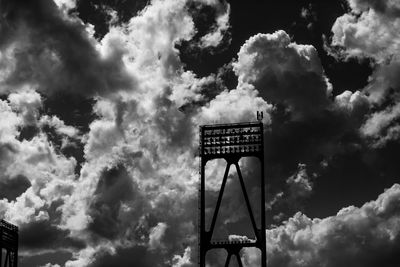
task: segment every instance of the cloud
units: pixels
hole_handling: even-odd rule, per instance
[[[188,267],[192,265],[192,263],[190,259],[191,257],[191,251],[190,247],[187,247],[184,252],[183,256],[178,255],[174,255],[172,261],[172,267]]]
[[[250,239],[246,236],[234,235],[230,235],[228,239],[229,241],[234,242],[242,242],[251,241],[251,239]]]
[[[373,140],[373,145],[378,147],[386,144],[390,140],[395,140],[399,138],[400,130],[399,125],[395,122],[400,115],[400,103],[397,104],[382,111],[376,112],[369,116],[369,117],[360,129],[361,132],[364,136]]]
[[[120,237],[129,226],[131,224],[138,220],[143,212],[144,206],[142,197],[136,185],[132,180],[126,169],[122,166],[117,166],[103,171],[98,182],[97,187],[92,197],[87,213],[91,217],[91,221],[88,226],[88,229],[92,232],[100,236],[111,240]]]
[[[38,93],[32,90],[9,94],[8,97],[9,102],[12,109],[22,114],[24,125],[36,125],[37,121],[38,114],[42,104],[41,97]]]
[[[154,0],[130,20],[110,24],[108,31],[101,40],[95,40],[92,26],[83,23],[73,12],[75,5],[74,1],[40,2],[33,5],[22,1],[8,2],[7,25],[1,28],[4,38],[0,43],[0,73],[3,93],[8,93],[8,100],[0,100],[0,142],[0,169],[5,176],[0,177],[0,186],[19,185],[0,201],[0,215],[20,226],[24,236],[24,254],[31,255],[50,251],[67,250],[74,256],[65,263],[66,267],[83,266],[191,266],[195,263],[198,171],[198,126],[205,123],[254,121],[256,110],[264,110],[265,138],[270,140],[267,161],[271,169],[271,177],[280,181],[272,186],[279,192],[283,183],[296,199],[305,198],[313,192],[310,176],[320,164],[318,157],[328,158],[346,145],[338,146],[344,128],[351,132],[362,124],[361,119],[370,106],[364,93],[345,92],[331,101],[331,87],[314,47],[294,43],[284,31],[252,36],[241,48],[233,65],[239,82],[237,88],[228,88],[217,73],[202,78],[186,69],[180,58],[179,43],[196,39],[197,26],[185,0],[168,1]],[[80,113],[93,113],[80,129],[61,115],[47,114],[46,103],[55,105],[58,94],[62,96],[70,94],[92,98],[93,110],[79,109]],[[229,35],[229,5],[223,1],[198,1],[214,10],[215,25],[205,31],[200,39],[204,48],[219,47]],[[83,155],[80,160],[65,152],[65,147],[74,143],[83,147]],[[272,241],[273,234],[288,226],[288,234],[293,220],[313,221],[297,214],[292,220],[268,233]],[[29,138],[21,138],[22,127],[33,124],[37,129]],[[243,173],[251,177],[252,165],[242,161]],[[257,194],[255,178],[250,178],[248,191]],[[283,251],[271,260],[287,259]],[[228,196],[233,199],[239,187]],[[242,219],[238,216],[227,223]],[[245,236],[230,236],[236,240]],[[75,170],[79,162],[82,169]],[[286,139],[296,141],[291,145]]]
[[[161,222],[159,222],[156,226],[150,229],[149,240],[149,248],[152,249],[160,248],[164,247],[163,243],[162,242],[162,238],[164,237],[167,226],[165,223]]]
[[[128,72],[140,78],[134,91],[121,91],[114,94],[97,97],[93,110],[97,117],[89,126],[89,132],[82,138],[85,145],[85,160],[71,196],[60,209],[62,213],[61,228],[69,230],[72,237],[76,239],[85,239],[90,247],[76,254],[65,266],[93,265],[102,267],[107,261],[110,265],[129,263],[136,259],[127,259],[124,255],[143,255],[143,266],[154,266],[154,262],[169,262],[181,267],[193,260],[188,248],[195,249],[195,213],[197,181],[197,165],[195,155],[197,148],[197,134],[194,130],[198,124],[206,121],[202,107],[207,108],[208,101],[216,97],[221,90],[215,75],[203,78],[199,78],[189,71],[184,71],[175,44],[183,40],[190,39],[194,33],[193,23],[186,9],[187,1],[154,1],[138,15],[125,24],[112,26],[109,33],[102,38],[100,53],[107,54],[109,47],[120,46]],[[255,103],[265,104],[254,91],[238,89],[230,91],[243,97],[244,111],[239,111],[236,119],[240,121],[250,116],[250,107]],[[193,104],[193,109],[187,113],[179,110],[184,104]],[[208,84],[216,84],[217,94],[213,91],[207,92]],[[236,103],[241,101],[240,97],[234,96],[231,107]],[[212,119],[220,120],[217,113]]]
[[[116,47],[108,49],[108,54],[100,54],[96,47],[96,41],[89,33],[91,28],[84,24],[74,15],[68,16],[62,13],[53,1],[41,1],[33,5],[28,1],[19,0],[17,1],[2,1],[3,18],[1,34],[4,38],[0,46],[1,55],[3,63],[0,68],[1,76],[2,92],[8,92],[27,83],[35,84],[40,91],[50,95],[62,91],[68,91],[75,94],[89,96],[114,92],[120,90],[131,90],[134,86],[134,77],[128,74],[122,60],[120,51]],[[74,5],[72,1],[62,3],[58,0],[57,4],[70,8]]]
[[[219,94],[204,107],[202,108],[201,117],[201,121],[208,124],[212,123],[245,122],[254,120],[255,115],[255,111],[264,111],[264,117],[263,121],[267,124],[269,124],[271,119],[269,113],[273,107],[260,97],[257,91],[251,86],[243,86],[236,89],[229,91],[226,90]]]
[[[327,77],[325,75],[319,58],[316,49],[310,45],[301,45],[291,42],[290,38],[286,32],[282,31],[278,31],[272,34],[258,34],[247,40],[238,53],[238,61],[233,63],[234,69],[239,81],[239,86],[242,84],[251,84],[260,92],[260,96],[270,103],[277,104],[282,104],[289,110],[294,118],[300,118],[316,111],[322,110],[329,105],[329,101],[328,97],[332,89]],[[311,101],[314,105],[308,105]]]
[[[356,12],[362,12],[367,10],[371,8],[375,10],[375,11],[379,13],[383,13],[388,15],[397,17],[400,13],[400,4],[396,1],[392,1],[370,0],[349,0],[348,2],[351,8]]]
[[[400,69],[398,53],[400,50],[399,44],[400,36],[397,30],[400,20],[399,4],[395,1],[377,1],[355,0],[348,0],[350,11],[337,19],[332,28],[333,35],[331,45],[340,48],[332,55],[343,56],[347,58],[353,57],[362,59],[367,58],[372,60],[373,73],[369,78],[369,82],[367,86],[363,88],[362,93],[368,96],[368,100],[375,108],[376,112],[370,114],[368,119],[360,130],[363,135],[369,138],[373,146],[381,147],[391,140],[398,140],[398,124],[394,121],[399,117],[396,112],[396,108],[399,98],[398,90],[400,85],[397,73]],[[382,126],[387,133],[382,133],[379,126],[378,119],[383,119]],[[395,103],[394,105],[387,105],[388,102]],[[382,134],[381,138],[376,134]],[[383,127],[385,123],[387,127]]]
[[[343,55],[349,57],[370,57],[381,63],[386,60],[399,49],[398,45],[396,41],[397,35],[395,30],[399,22],[398,18],[392,18],[383,13],[379,13],[371,7],[366,8],[368,9],[361,10],[352,8],[353,13],[346,14],[338,18],[332,28],[333,35],[332,38],[332,45],[346,47],[343,51]],[[354,7],[358,7],[357,3]]]
[[[46,264],[40,267],[62,267],[60,266],[61,265],[48,263]]]
[[[31,254],[35,254],[35,252],[43,253],[45,250],[50,251],[56,249],[56,251],[65,250],[72,250],[83,249],[86,245],[81,241],[75,240],[69,237],[67,230],[60,229],[55,225],[53,225],[46,221],[36,221],[38,222],[31,223],[27,225],[21,225],[19,233],[20,237],[21,246],[20,247],[22,251],[29,251],[27,255]]]
[[[295,199],[299,197],[306,197],[310,195],[312,191],[313,187],[313,182],[312,184],[311,178],[307,173],[305,164],[299,164],[298,169],[298,171],[287,179],[286,182],[289,187],[289,190],[291,197]]]
[[[59,229],[57,225],[60,219],[60,214],[58,209],[71,192],[74,186],[76,160],[57,153],[41,129],[39,122],[41,118],[40,110],[42,106],[42,100],[39,94],[31,90],[23,90],[9,94],[7,101],[1,101],[0,116],[4,123],[0,136],[1,149],[0,156],[1,161],[0,168],[2,174],[0,178],[1,191],[0,204],[0,216],[18,225],[20,229],[21,239],[20,254],[29,256],[59,249],[68,249],[73,250],[80,249],[84,246],[77,241],[69,238],[68,231]],[[38,128],[38,133],[29,140],[18,138],[25,125],[33,125]]]
[[[330,267],[341,266],[394,266],[400,262],[397,252],[400,245],[400,229],[396,223],[399,219],[399,207],[400,186],[396,184],[384,192],[374,201],[368,202],[359,208],[352,206],[340,210],[336,215],[322,219],[311,219],[300,213],[296,214],[282,225],[266,231],[267,238],[268,266],[326,266]],[[254,255],[254,251],[246,250],[243,256],[244,262],[250,266],[254,266],[259,259]]]
[[[75,7],[76,9],[76,0],[54,0],[55,3],[58,7],[59,8],[64,11],[69,11],[74,9]]]
[[[223,5],[218,6],[216,3],[212,3],[216,6],[219,7],[219,13],[216,18],[216,26],[210,32],[200,38],[200,47],[203,48],[211,47],[215,47],[219,46],[222,42],[224,37],[225,37],[226,33],[229,29],[230,25],[229,23],[230,5],[228,4],[225,5],[225,11],[222,10],[224,10]]]

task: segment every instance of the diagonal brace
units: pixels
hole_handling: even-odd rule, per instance
[[[216,207],[213,214],[211,226],[210,225],[209,238],[211,239],[215,226],[216,220],[219,210],[221,204],[222,198],[228,175],[230,167],[230,163],[227,163],[225,171],[224,176],[219,193],[219,195],[217,201]]]
[[[241,172],[237,162],[235,164],[237,171],[243,194],[244,195],[247,207],[251,220],[255,235],[256,235],[258,241],[259,239],[259,232],[257,228],[254,216],[247,193]]]
[[[241,258],[239,253],[236,254],[237,260],[239,267],[243,267],[243,262],[242,264]]]
[[[225,263],[225,267],[228,267],[230,262],[231,256],[233,254],[229,253],[228,253]]]

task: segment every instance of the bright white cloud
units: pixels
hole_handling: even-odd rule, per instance
[[[316,111],[329,106],[329,102],[328,97],[331,93],[332,87],[324,73],[317,51],[312,45],[301,45],[291,42],[289,35],[285,32],[281,30],[271,34],[258,34],[249,38],[241,48],[238,54],[238,61],[233,63],[234,70],[239,79],[239,87],[243,84],[251,84],[257,89],[261,97],[267,101],[276,104],[278,103],[283,104],[291,111],[293,117],[299,119]],[[314,105],[308,105],[311,101]]]
[[[397,111],[398,95],[398,90],[400,87],[400,81],[397,75],[400,69],[400,61],[398,55],[400,48],[400,35],[398,31],[400,24],[399,1],[384,1],[348,0],[351,11],[338,18],[332,28],[332,45],[341,48],[334,53],[339,56],[371,59],[374,70],[372,74],[369,78],[369,83],[360,93],[367,96],[368,102],[375,106],[377,111],[373,114],[369,115],[368,119],[360,130],[362,134],[372,140],[372,146],[384,146],[389,140],[398,139],[398,124],[395,122],[399,115]],[[395,103],[393,106],[381,106],[384,102],[390,100]],[[384,129],[387,133],[380,131]],[[336,97],[337,100],[342,97]]]
[[[398,223],[400,212],[398,208],[400,193],[400,185],[396,184],[380,195],[377,200],[369,202],[358,208],[352,206],[341,210],[336,215],[322,219],[311,219],[299,212],[281,226],[266,231],[267,238],[268,266],[274,266],[326,266],[330,267],[349,266],[371,266],[384,265],[388,258],[395,258],[400,229]],[[242,258],[248,266],[257,266],[259,259],[252,250],[246,250]]]

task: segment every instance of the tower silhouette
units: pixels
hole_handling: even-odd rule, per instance
[[[14,225],[3,220],[1,220],[0,223],[0,266],[7,267],[17,267],[18,263],[18,227]],[[2,258],[3,256],[3,248],[5,251],[4,263]]]
[[[206,267],[206,255],[208,251],[215,249],[225,249],[227,253],[227,257],[224,265],[228,267],[232,256],[236,256],[239,266],[243,266],[240,256],[241,249],[245,247],[255,247],[259,249],[261,253],[261,267],[266,267],[265,202],[264,155],[263,125],[261,121],[253,123],[206,125],[200,126],[200,144],[199,148],[200,158],[199,216],[199,267]],[[213,241],[212,238],[215,227],[216,219],[218,215],[228,176],[229,170],[233,164],[236,169],[248,212],[255,235],[255,240],[234,241],[230,240],[222,241]],[[219,192],[217,201],[212,218],[209,230],[206,229],[205,218],[205,212],[206,208],[205,203],[205,167],[208,161],[220,158],[225,159],[226,163],[226,167]],[[261,209],[260,228],[258,228],[245,186],[244,180],[238,163],[241,158],[251,156],[258,158],[261,166],[260,171],[260,184],[261,194],[260,205]]]

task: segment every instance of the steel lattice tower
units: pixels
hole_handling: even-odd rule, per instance
[[[18,263],[18,227],[7,222],[1,219],[0,224],[0,267],[3,263],[3,258],[2,260],[3,252],[3,248],[5,251],[5,258],[3,267],[17,267]]]
[[[245,247],[255,247],[261,250],[261,267],[266,267],[266,236],[265,231],[266,227],[265,216],[265,194],[263,125],[260,121],[255,123],[208,125],[200,126],[200,145],[199,149],[200,157],[200,177],[199,200],[199,263],[200,267],[205,267],[206,255],[209,250],[216,249],[225,249],[228,254],[224,265],[228,267],[232,256],[236,256],[239,266],[243,266],[240,256],[241,249]],[[224,241],[222,242],[212,241],[213,232],[221,203],[229,171],[231,165],[235,166],[252,225],[256,236],[256,240],[246,241]],[[260,230],[257,226],[256,221],[250,203],[238,162],[239,158],[253,156],[259,159],[261,167],[260,181],[261,195],[260,203],[261,205],[261,215]],[[205,216],[205,168],[207,161],[218,158],[225,159],[227,164],[209,230],[206,229]]]

